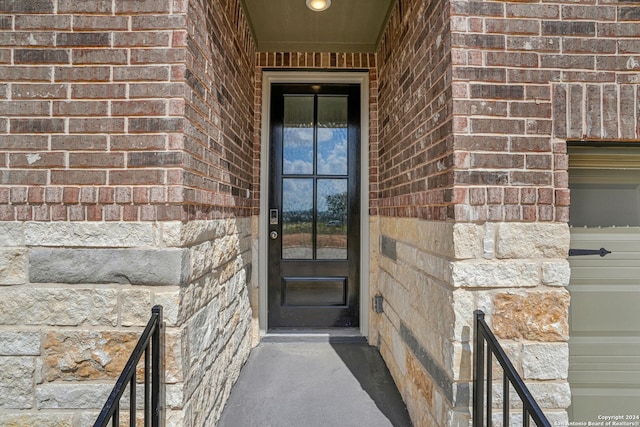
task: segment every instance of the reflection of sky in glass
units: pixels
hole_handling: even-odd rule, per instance
[[[283,156],[283,174],[313,174],[313,128],[296,128],[284,127],[284,133]]]
[[[313,174],[313,128],[284,128],[283,164],[283,174]],[[318,128],[318,173],[329,175],[347,175],[347,128]]]
[[[318,128],[318,173],[330,175],[347,175],[347,128]]]
[[[289,178],[287,179],[283,179],[283,213],[305,211],[311,211],[313,207],[313,179],[295,179]]]

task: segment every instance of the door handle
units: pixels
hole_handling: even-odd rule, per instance
[[[274,240],[278,238],[278,234],[276,230],[270,232],[270,237],[273,241]]]

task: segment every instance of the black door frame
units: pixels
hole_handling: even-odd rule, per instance
[[[257,249],[254,253],[254,259],[258,259],[258,268],[253,270],[256,274],[253,279],[258,285],[258,307],[253,307],[258,309],[259,328],[261,334],[266,334],[268,327],[268,229],[269,147],[270,89],[272,83],[336,83],[359,84],[361,88],[361,140],[360,157],[361,161],[360,190],[361,195],[360,208],[361,219],[360,224],[360,245],[361,249],[360,268],[360,333],[364,336],[368,336],[369,326],[370,304],[369,288],[370,244],[369,209],[369,155],[369,80],[367,72],[272,71],[264,71],[262,82],[262,128],[261,137],[260,208]]]

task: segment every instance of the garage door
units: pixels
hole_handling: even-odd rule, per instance
[[[571,294],[570,323],[570,354],[569,377],[572,394],[572,404],[569,410],[570,422],[600,422],[603,416],[628,416],[630,421],[637,422],[640,413],[640,151],[617,148],[570,150],[570,177],[571,199],[570,217],[572,249],[599,249],[603,247],[612,252],[604,257],[593,255],[570,257],[571,275],[569,290]]]

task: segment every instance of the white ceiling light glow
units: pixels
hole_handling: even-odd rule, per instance
[[[323,11],[329,8],[331,4],[331,0],[306,0],[306,3],[307,7],[313,11]]]

